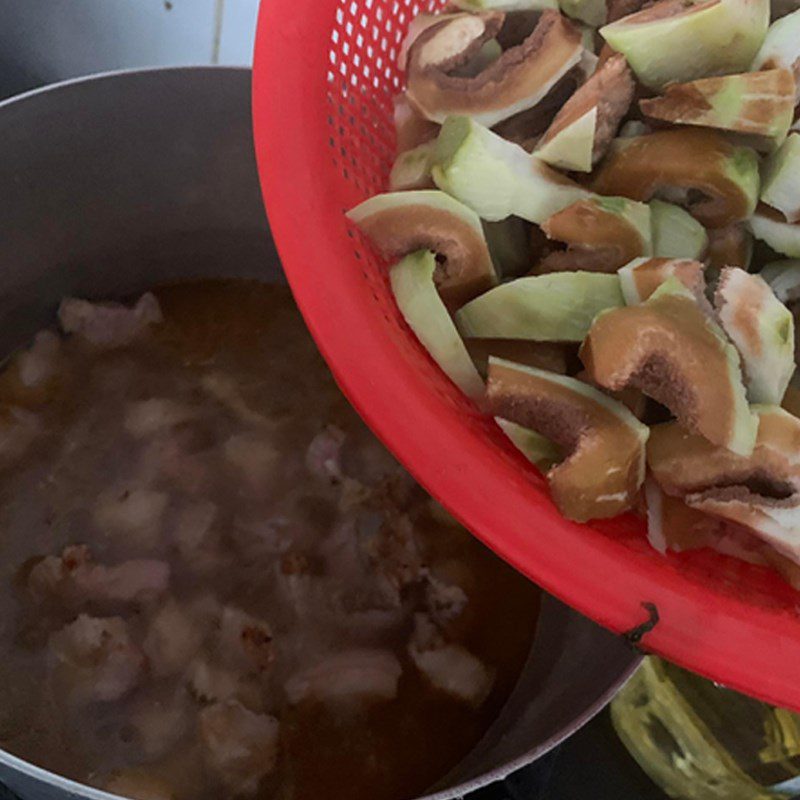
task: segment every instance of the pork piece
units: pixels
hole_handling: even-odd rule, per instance
[[[38,417],[31,413],[22,409],[12,408],[0,414],[0,468],[6,468],[11,466],[24,456],[33,442],[41,432],[41,427]]]
[[[149,773],[146,769],[140,768],[118,770],[104,785],[104,790],[113,794],[133,800],[176,800],[178,793],[163,780]]]
[[[162,561],[153,559],[133,559],[111,566],[95,563],[90,550],[86,545],[72,545],[65,548],[60,556],[47,556],[36,564],[29,573],[28,587],[33,596],[40,600],[53,600],[72,608],[80,608],[87,604],[125,604],[146,602],[163,594],[168,589],[170,574],[169,565]]]
[[[443,625],[458,618],[464,610],[468,602],[468,598],[464,590],[456,584],[447,582],[430,573],[427,577],[426,590],[426,603],[431,616],[438,624]]]
[[[18,354],[15,360],[17,367],[19,379],[23,386],[30,388],[40,387],[52,378],[56,371],[57,361],[60,350],[61,339],[52,331],[44,330],[36,334],[33,344],[29,349]]]
[[[237,384],[233,378],[222,373],[213,372],[202,377],[201,386],[207,393],[230,411],[237,418],[241,421],[256,428],[264,428],[271,431],[275,424],[266,417],[252,409],[242,395]]]
[[[345,440],[345,432],[333,425],[329,425],[313,438],[306,452],[305,462],[307,470],[315,477],[338,482],[342,477],[341,450]]]
[[[188,407],[168,398],[151,398],[146,400],[134,402],[128,405],[125,413],[124,424],[126,431],[136,438],[146,438],[162,432],[191,419],[196,416],[194,410]]]
[[[248,433],[242,433],[231,436],[225,443],[223,449],[226,460],[238,471],[250,490],[257,492],[267,489],[277,476],[280,469],[280,453],[268,439],[260,435]]]
[[[211,501],[201,500],[188,505],[179,512],[175,525],[172,531],[173,542],[184,564],[196,572],[204,574],[212,571],[222,563],[222,555],[218,549],[219,545],[218,538],[213,528],[218,512],[217,506]]]
[[[159,541],[161,534],[161,521],[169,501],[167,493],[143,488],[114,488],[101,493],[93,510],[93,520],[98,529],[110,536],[125,535],[143,546],[151,547]]]
[[[263,694],[261,686],[254,676],[246,676],[201,657],[192,663],[187,671],[187,685],[192,696],[199,702],[205,705],[231,700],[235,700],[254,712],[263,710]]]
[[[413,524],[407,515],[394,515],[385,520],[376,533],[364,533],[363,529],[359,530],[362,546],[375,568],[395,589],[400,590],[422,579],[425,573],[425,567],[414,532]]]
[[[173,695],[161,698],[146,695],[136,702],[130,713],[130,723],[134,730],[137,749],[148,760],[159,758],[165,755],[177,745],[188,731],[191,720],[190,698],[184,689]]]
[[[481,661],[460,645],[447,643],[429,617],[418,613],[415,617],[415,628],[408,649],[409,654],[416,667],[433,687],[450,695],[454,698],[474,706],[480,705],[490,693],[494,680],[494,671],[486,667]]]
[[[193,659],[204,639],[204,631],[191,612],[177,603],[174,599],[170,598],[164,604],[154,615],[150,622],[143,644],[144,651],[148,657],[151,671],[158,677],[181,673]]]
[[[146,485],[156,481],[167,481],[189,495],[202,495],[208,488],[213,478],[205,452],[211,444],[199,429],[192,429],[191,423],[185,423],[150,439],[143,451],[139,464],[138,478]]]
[[[73,334],[102,349],[112,349],[128,345],[141,336],[151,325],[160,323],[163,319],[160,307],[153,293],[145,293],[132,308],[116,303],[92,303],[81,299],[69,298],[62,301],[58,311],[59,323],[66,334]]]
[[[270,627],[266,622],[232,606],[227,606],[223,609],[220,621],[219,644],[221,656],[232,665],[253,672],[261,673],[268,669],[274,659],[273,637]]]
[[[390,700],[396,697],[398,681],[402,672],[401,664],[389,650],[355,649],[329,655],[315,665],[292,676],[285,684],[285,691],[290,704],[296,704],[311,698],[327,703],[333,703]]]
[[[145,656],[131,639],[126,622],[120,617],[98,618],[82,614],[74,621],[50,637],[49,648],[54,663],[54,677],[60,690],[69,696],[72,701],[78,704],[119,700],[137,686],[143,674],[146,662]]]
[[[228,701],[209,706],[199,713],[200,736],[206,765],[224,787],[232,793],[239,795],[251,795],[255,793],[261,780],[274,769],[278,753],[279,725],[278,720],[269,715],[253,713],[236,701]]]

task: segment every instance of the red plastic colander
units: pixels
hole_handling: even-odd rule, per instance
[[[444,0],[263,0],[258,27],[253,92],[255,139],[262,187],[274,237],[291,287],[314,337],[341,386],[360,414],[418,480],[483,542],[548,591],[615,632],[631,632],[650,618],[645,603],[657,608],[659,622],[641,637],[641,646],[726,685],[772,702],[800,710],[800,597],[769,570],[704,550],[665,557],[650,548],[641,521],[631,515],[588,526],[564,521],[548,497],[543,478],[437,369],[400,317],[389,289],[386,267],[343,213],[372,194],[385,190],[394,152],[392,98],[404,85],[395,61],[409,21],[418,13],[442,7]]]

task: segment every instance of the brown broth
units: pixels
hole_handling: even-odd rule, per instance
[[[51,675],[48,636],[75,617],[74,609],[32,602],[25,581],[33,563],[74,543],[88,543],[97,562],[117,563],[128,558],[161,558],[171,566],[170,595],[182,605],[207,594],[270,621],[277,642],[301,637],[299,612],[282,606],[270,559],[250,550],[241,522],[281,513],[299,530],[296,546],[314,571],[341,491],[304,479],[302,454],[318,431],[333,423],[346,434],[353,473],[367,484],[377,473],[403,474],[343,398],[308,335],[287,288],[242,281],[209,281],[164,287],[155,291],[165,318],[152,335],[125,348],[101,354],[69,337],[62,345],[62,366],[45,390],[22,387],[12,364],[0,378],[0,411],[23,407],[35,415],[42,430],[26,453],[5,469],[0,489],[0,742],[11,753],[75,779],[101,786],[122,769],[142,778],[139,796],[199,800],[232,796],[215,785],[198,747],[192,722],[175,744],[153,758],[141,750],[128,722],[132,710],[184,692],[185,675],[149,676],[123,699],[77,708],[61,695]],[[282,700],[281,684],[298,664],[272,667],[276,674],[262,678],[257,703],[280,720],[278,766],[261,784],[257,797],[293,800],[346,797],[350,800],[401,800],[419,795],[453,768],[478,742],[512,691],[530,649],[538,607],[538,591],[458,526],[446,521],[419,489],[410,488],[407,504],[425,564],[462,587],[470,600],[462,614],[446,625],[446,634],[496,672],[491,694],[477,709],[431,687],[414,666],[406,650],[410,627],[404,623],[391,629],[382,645],[395,653],[403,668],[395,699],[357,704],[344,709],[313,698],[291,705]],[[270,420],[270,436],[281,456],[269,487],[259,491],[221,465],[217,442],[236,433],[242,425],[228,411],[194,430],[200,465],[214,481],[211,488],[188,485],[188,470],[180,470],[178,490],[162,477],[155,486],[171,493],[159,536],[148,544],[101,530],[90,513],[109,487],[131,487],[143,460],[128,440],[116,434],[127,403],[154,397],[176,397],[209,413],[215,403],[197,387],[209,372],[231,376],[248,413]],[[211,497],[217,508],[219,537],[211,566],[186,565],[170,540],[173,510],[190,501]],[[145,603],[114,610],[126,619],[136,641],[144,637],[155,606]],[[414,586],[402,590],[406,616],[420,609]],[[309,638],[331,646],[322,624],[309,623]],[[144,785],[154,775],[170,788],[154,793]],[[357,642],[359,631],[339,634]]]

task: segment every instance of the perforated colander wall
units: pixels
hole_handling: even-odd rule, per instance
[[[341,0],[336,9],[334,25],[331,32],[326,79],[328,145],[332,162],[344,181],[354,186],[356,202],[387,189],[388,176],[396,154],[393,99],[404,89],[404,75],[397,65],[400,48],[410,22],[417,14],[437,10],[445,4],[444,0]],[[347,209],[343,207],[341,223],[352,243],[353,256],[387,322],[396,332],[395,339],[403,357],[414,361],[429,381],[431,390],[463,410],[467,418],[489,435],[496,435],[496,431],[447,380],[422,350],[400,316],[387,285],[388,266],[378,259],[368,241],[344,216]]]

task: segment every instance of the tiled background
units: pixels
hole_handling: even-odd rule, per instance
[[[143,66],[189,64],[250,65],[258,0],[0,0],[0,71],[13,72],[17,78],[30,86],[106,70]]]

